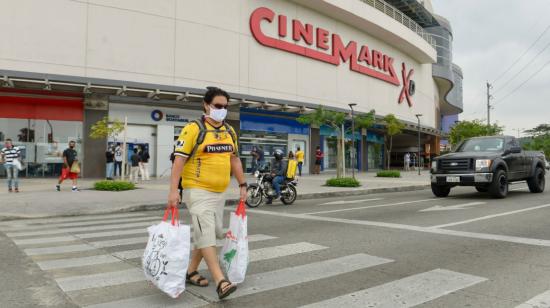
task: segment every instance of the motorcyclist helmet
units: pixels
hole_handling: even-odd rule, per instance
[[[273,154],[273,156],[274,156],[276,160],[282,160],[284,156],[284,154],[282,150],[278,149],[276,149]]]

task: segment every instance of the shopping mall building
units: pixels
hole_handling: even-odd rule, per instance
[[[422,156],[438,155],[443,122],[462,112],[462,75],[459,67],[452,63],[452,32],[449,22],[434,13],[429,0],[305,0],[283,1],[251,0],[167,0],[145,1],[89,0],[7,1],[0,11],[0,27],[3,31],[0,47],[0,141],[9,138],[24,149],[27,176],[54,176],[59,173],[61,160],[59,156],[69,140],[77,140],[84,177],[104,177],[105,152],[108,142],[122,141],[122,134],[110,140],[89,138],[90,126],[104,117],[128,121],[127,139],[130,146],[149,147],[151,173],[160,176],[168,174],[174,141],[185,124],[201,115],[201,98],[207,86],[218,86],[231,93],[229,121],[240,135],[240,151],[246,166],[250,166],[250,151],[253,145],[261,145],[267,154],[276,148],[294,152],[299,145],[306,151],[306,170],[310,169],[315,147],[320,146],[325,153],[324,169],[333,169],[336,165],[336,131],[328,126],[315,127],[298,123],[296,117],[320,107],[348,113],[352,102],[357,115],[374,109],[378,118],[392,113],[407,125],[403,134],[394,137],[391,161],[396,166],[402,163],[403,152],[417,152],[417,133],[420,129]],[[358,156],[354,165],[361,170],[383,169],[385,130],[381,124],[369,129],[346,134],[346,165],[351,166],[349,153],[354,143]],[[422,115],[418,126],[416,114]]]

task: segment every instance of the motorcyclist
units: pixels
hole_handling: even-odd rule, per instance
[[[278,199],[281,194],[281,185],[285,179],[285,175],[287,168],[287,162],[283,160],[284,156],[285,156],[283,150],[278,149],[273,153],[274,159],[272,164],[271,175],[273,177],[272,182],[273,187],[275,190],[276,196],[270,196],[265,204],[272,204],[273,199]]]

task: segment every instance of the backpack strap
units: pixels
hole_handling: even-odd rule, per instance
[[[238,138],[235,132],[231,126],[228,123],[224,122],[224,126],[226,130],[227,131],[228,131],[232,139],[234,145],[236,148],[238,142]],[[237,154],[238,157],[238,149],[235,149],[235,153]]]
[[[196,152],[198,148],[204,141],[207,131],[207,129],[202,119],[198,119],[200,120],[195,120],[190,123],[195,123],[199,128],[199,133],[196,140],[195,144],[189,156],[191,158]]]

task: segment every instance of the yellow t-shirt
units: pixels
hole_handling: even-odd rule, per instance
[[[296,160],[299,162],[304,162],[304,152],[300,150],[301,151],[297,151],[296,154]]]
[[[213,192],[224,192],[229,184],[230,180],[231,166],[230,159],[232,155],[238,156],[238,145],[237,140],[233,140],[230,133],[226,131],[225,125],[217,129],[205,121],[205,125],[207,130],[203,143],[199,146],[193,156],[189,157],[196,143],[200,130],[199,125],[193,122],[184,127],[178,139],[175,151],[175,155],[179,155],[188,158],[182,173],[182,188],[198,188]]]

